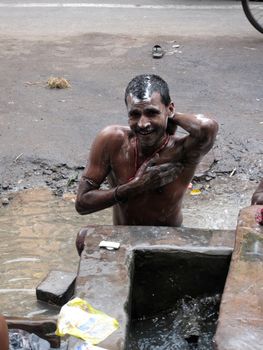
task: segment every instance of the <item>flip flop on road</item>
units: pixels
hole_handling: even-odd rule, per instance
[[[152,52],[152,56],[153,58],[157,58],[158,59],[163,57],[164,53],[164,52],[161,46],[159,45],[155,45],[154,47],[153,45]]]

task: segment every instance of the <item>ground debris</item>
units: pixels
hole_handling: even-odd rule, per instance
[[[3,197],[1,200],[3,206],[4,205],[5,206],[9,204],[9,199],[7,197]]]
[[[60,77],[50,77],[47,82],[47,86],[51,89],[57,88],[58,89],[62,89],[69,88],[70,86],[69,82],[64,78]]]

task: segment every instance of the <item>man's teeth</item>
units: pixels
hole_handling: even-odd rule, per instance
[[[151,133],[153,131],[140,131],[140,134],[146,135]]]

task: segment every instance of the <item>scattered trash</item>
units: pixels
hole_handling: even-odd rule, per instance
[[[256,221],[259,225],[263,225],[263,208],[261,209],[259,209],[256,214]]]
[[[191,195],[195,196],[196,195],[200,195],[202,193],[201,190],[197,189],[192,189],[190,193]]]
[[[84,300],[79,298],[74,298],[62,307],[60,313],[58,317],[56,335],[61,336],[68,334],[74,336],[92,344],[95,345],[99,343],[105,339],[113,332],[119,327],[118,321],[102,312],[94,308]]]
[[[181,46],[178,44],[176,44],[171,46],[174,48],[179,48]]]
[[[24,153],[22,153],[18,155],[14,160],[15,163],[23,154]]]
[[[107,350],[107,349],[96,346],[93,345],[87,342],[81,341],[78,342],[78,343],[74,345],[73,350]]]
[[[188,189],[192,189],[193,188],[193,184],[190,182],[188,186]]]
[[[58,77],[50,77],[47,82],[48,87],[52,89],[54,88],[61,89],[69,88],[70,86],[69,82],[64,78]]]
[[[236,168],[234,168],[230,174],[229,177],[231,177],[235,174],[236,170]]]
[[[28,349],[33,350],[49,350],[50,346],[49,342],[39,337],[35,334],[33,333],[29,333],[23,330],[17,329],[10,329],[9,332],[9,350],[24,350]]]
[[[159,45],[155,45],[154,47],[153,45],[152,52],[152,57],[156,59],[162,58],[164,54],[164,52],[161,46]]]

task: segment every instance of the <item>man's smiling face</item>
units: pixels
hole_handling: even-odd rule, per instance
[[[152,146],[158,143],[166,133],[167,123],[167,119],[171,111],[171,104],[167,107],[162,103],[160,94],[154,91],[152,95],[141,100],[137,98],[131,94],[127,97],[127,106],[129,121],[129,125],[131,129],[136,135],[139,139],[141,144],[145,146]]]

